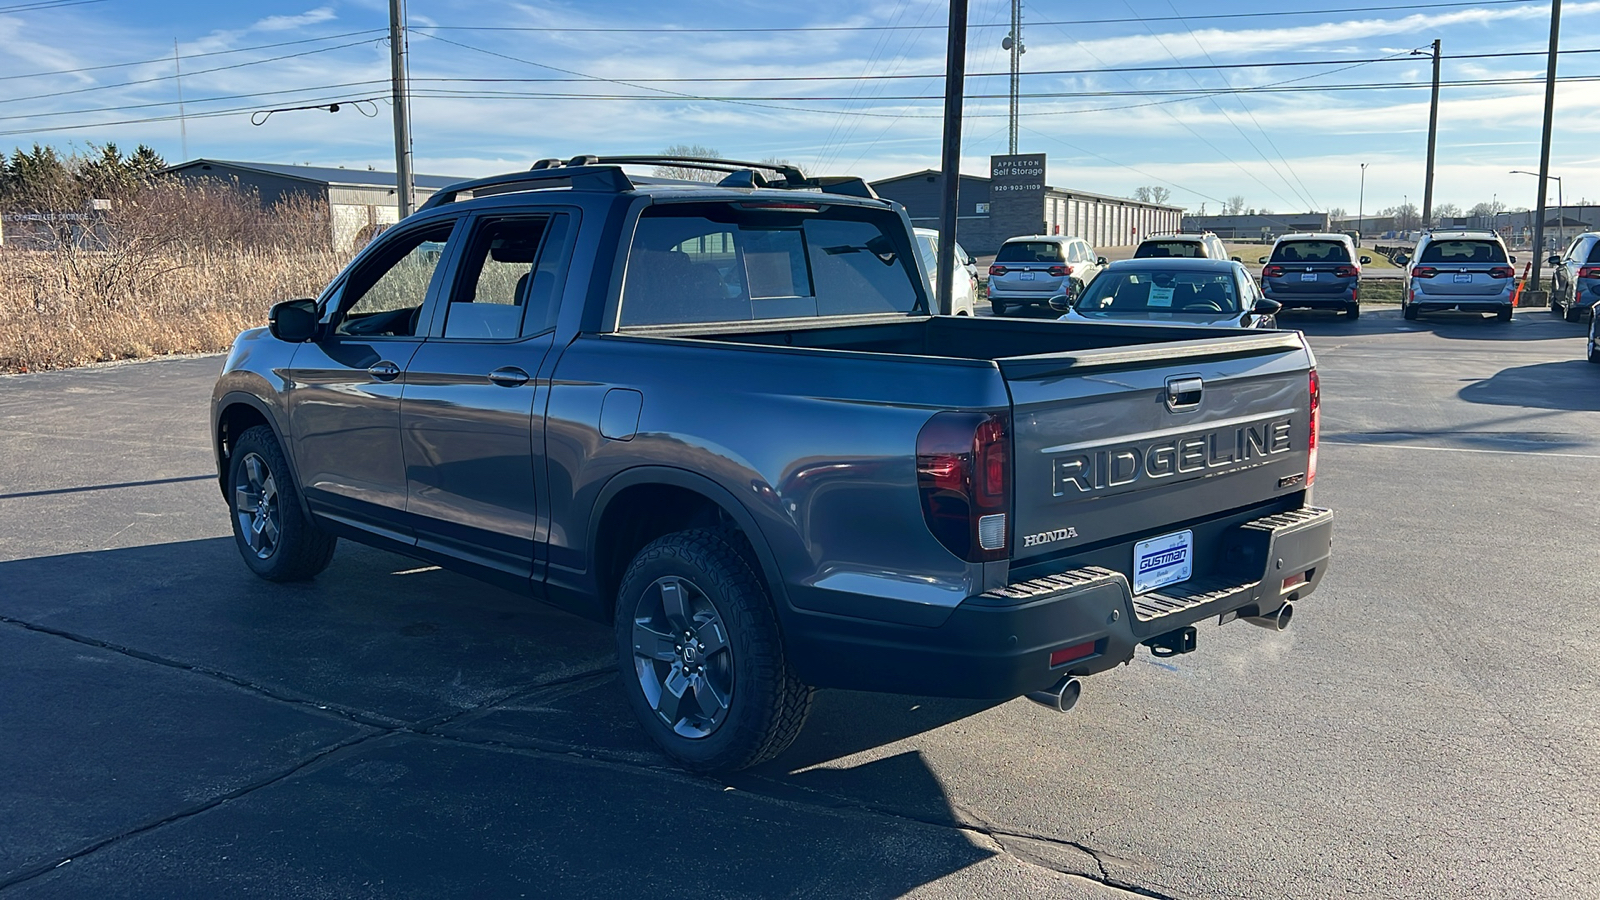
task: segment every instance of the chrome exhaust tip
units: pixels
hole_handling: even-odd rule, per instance
[[[1293,613],[1293,605],[1287,602],[1275,611],[1264,615],[1244,617],[1246,622],[1273,631],[1284,631],[1289,627]]]
[[[1054,686],[1046,690],[1029,692],[1025,695],[1029,700],[1062,713],[1070,711],[1077,703],[1081,696],[1082,689],[1080,680],[1071,676],[1065,676]]]

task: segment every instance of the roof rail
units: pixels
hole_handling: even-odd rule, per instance
[[[881,199],[862,178],[852,176],[806,177],[797,166],[781,163],[763,163],[700,157],[658,156],[609,156],[579,155],[565,161],[556,158],[540,159],[529,170],[453,184],[435,193],[420,207],[419,212],[457,201],[460,194],[492,194],[539,187],[569,186],[573,189],[618,192],[633,190],[637,185],[620,169],[622,165],[672,166],[728,173],[717,185],[724,187],[767,188],[799,190],[814,189],[829,193],[873,199]],[[755,170],[777,173],[779,179],[768,179]]]

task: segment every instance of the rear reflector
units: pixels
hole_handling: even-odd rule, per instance
[[[1052,651],[1049,666],[1054,667],[1093,655],[1095,651],[1096,642],[1090,641]]]
[[[1284,579],[1282,585],[1282,590],[1288,590],[1296,586],[1303,584],[1307,581],[1307,573],[1300,573]]]

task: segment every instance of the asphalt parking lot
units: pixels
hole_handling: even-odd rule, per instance
[[[722,779],[687,776],[667,766],[636,729],[612,680],[609,631],[408,559],[343,543],[331,569],[313,583],[278,587],[253,578],[236,557],[206,438],[206,404],[219,356],[0,378],[0,891],[5,897],[882,896],[1561,898],[1600,896],[1600,591],[1592,570],[1600,505],[1600,367],[1582,361],[1584,327],[1525,309],[1509,325],[1458,314],[1404,323],[1395,307],[1371,307],[1357,323],[1318,313],[1283,314],[1280,325],[1305,329],[1319,358],[1325,416],[1317,501],[1338,510],[1333,568],[1286,633],[1202,625],[1198,653],[1134,664],[1088,680],[1078,709],[1060,716],[1022,699],[999,705],[826,691],[798,745],[766,767]]]

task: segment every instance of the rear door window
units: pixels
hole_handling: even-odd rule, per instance
[[[1004,244],[995,257],[995,262],[1000,263],[1008,262],[1015,263],[1058,263],[1063,261],[1062,245],[1056,242],[1034,241],[1018,241]]]
[[[1271,262],[1276,263],[1348,263],[1352,261],[1345,245],[1341,241],[1311,239],[1280,242],[1274,249]]]
[[[1196,241],[1149,241],[1140,245],[1135,254],[1136,258],[1165,258],[1169,257],[1200,258],[1206,256],[1200,243]]]
[[[1437,264],[1503,264],[1508,261],[1503,247],[1494,241],[1477,239],[1462,239],[1460,240],[1440,240],[1429,243],[1423,250],[1417,262]]]
[[[669,324],[750,321],[767,319],[877,313],[923,314],[927,310],[922,258],[897,216],[886,211],[839,205],[794,204],[793,208],[753,208],[737,203],[687,203],[653,205],[640,216],[628,258],[619,318],[621,327]]]

